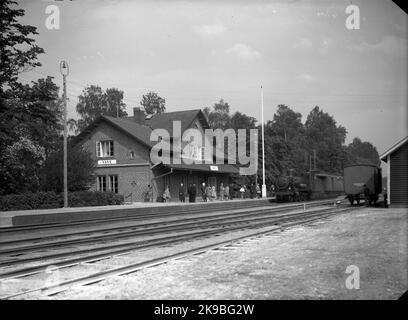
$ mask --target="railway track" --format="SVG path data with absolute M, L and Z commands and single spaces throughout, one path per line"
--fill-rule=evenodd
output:
M 47 234 L 36 232 L 29 236 L 17 232 L 12 236 L 3 236 L 0 242 L 0 256 L 6 253 L 25 251 L 39 247 L 43 248 L 68 244 L 76 244 L 92 242 L 98 240 L 116 239 L 121 238 L 132 237 L 136 235 L 151 234 L 155 231 L 159 232 L 166 231 L 177 231 L 181 228 L 192 226 L 199 226 L 203 223 L 208 224 L 212 222 L 222 223 L 231 220 L 236 220 L 239 218 L 253 218 L 261 216 L 281 213 L 290 211 L 301 206 L 289 207 L 262 207 L 258 209 L 236 209 L 214 215 L 195 215 L 189 218 L 180 219 L 173 215 L 169 217 L 177 219 L 140 223 L 132 223 L 116 225 L 104 227 L 94 227 L 81 230 L 76 228 L 64 232 L 56 230 Z M 321 203 L 309 204 L 310 207 L 320 205 Z M 148 220 L 153 220 L 156 218 L 150 216 Z M 36 242 L 41 242 L 41 244 L 32 244 Z M 75 240 L 71 240 L 74 236 Z M 28 243 L 29 245 L 23 246 Z
M 36 230 L 41 231 L 41 230 L 62 228 L 77 227 L 110 223 L 115 222 L 135 221 L 147 219 L 154 217 L 155 218 L 171 217 L 180 216 L 184 216 L 193 214 L 208 213 L 209 211 L 214 212 L 218 212 L 227 210 L 231 210 L 231 206 L 232 200 L 224 203 L 217 203 L 217 207 L 203 208 L 184 210 L 181 206 L 177 211 L 171 212 L 165 212 L 142 214 L 138 213 L 138 214 L 129 213 L 123 216 L 108 218 L 105 217 L 85 219 L 67 222 L 49 223 L 36 224 L 19 226 L 6 227 L 0 228 L 0 234 L 12 233 L 26 231 L 31 232 Z M 259 206 L 259 204 L 244 202 L 240 204 L 240 209 L 249 208 L 253 209 L 255 207 Z M 324 203 L 329 200 L 320 200 L 322 201 L 304 202 L 312 204 L 320 202 Z M 279 207 L 275 203 L 270 206 L 274 206 Z M 296 206 L 298 204 L 292 204 Z
M 144 239 L 140 240 L 114 244 L 102 244 L 98 247 L 93 247 L 89 249 L 76 248 L 75 250 L 70 249 L 64 252 L 58 252 L 49 254 L 45 254 L 41 251 L 53 245 L 46 243 L 41 243 L 35 246 L 31 246 L 7 251 L 14 255 L 18 252 L 22 254 L 26 253 L 33 254 L 35 249 L 42 253 L 37 256 L 32 256 L 24 257 L 20 259 L 19 256 L 6 260 L 3 253 L 0 267 L 8 267 L 24 263 L 49 260 L 83 254 L 102 252 L 106 251 L 110 254 L 113 252 L 123 253 L 123 250 L 133 250 L 139 248 L 149 247 L 159 242 L 162 244 L 167 244 L 166 240 L 175 241 L 179 238 L 182 240 L 193 238 L 199 236 L 214 234 L 231 230 L 267 225 L 273 223 L 280 223 L 294 218 L 298 219 L 302 214 L 309 217 L 316 214 L 313 212 L 294 213 L 276 215 L 257 218 L 251 217 L 243 219 L 235 219 L 226 221 L 223 219 L 217 219 L 209 224 L 207 220 L 186 229 L 186 225 L 180 226 L 170 226 L 167 230 L 168 236 Z M 141 235 L 136 232 L 132 238 L 143 235 L 154 235 L 158 233 L 165 234 L 163 228 L 154 228 L 151 230 L 144 230 Z M 68 242 L 64 242 L 65 245 L 79 244 L 75 239 Z M 332 208 L 318 210 L 320 215 L 322 211 L 330 211 Z M 171 235 L 176 231 L 185 231 L 175 235 Z M 0 273 L 0 279 L 4 278 L 1 272 Z M 60 242 L 58 245 L 63 246 Z
M 41 234 L 22 238 L 19 232 L 15 233 L 15 239 L 1 240 L 0 259 L 1 257 L 0 267 L 10 266 L 18 264 L 63 257 L 76 254 L 87 253 L 89 250 L 81 250 L 81 246 L 87 245 L 93 245 L 92 252 L 94 252 L 130 246 L 128 242 L 119 244 L 114 243 L 108 245 L 104 245 L 105 241 L 132 239 L 136 238 L 153 236 L 157 234 L 192 231 L 199 229 L 202 230 L 217 230 L 225 227 L 229 225 L 243 225 L 257 221 L 261 222 L 263 221 L 267 222 L 271 219 L 277 219 L 281 217 L 283 213 L 303 206 L 301 205 L 288 205 L 290 206 L 266 208 L 255 210 L 247 210 L 242 212 L 235 210 L 225 213 L 214 215 L 202 216 L 180 220 L 168 220 L 157 222 L 106 228 L 82 231 L 77 230 L 66 233 L 59 232 L 48 235 Z M 45 249 L 59 249 L 73 245 L 77 246 L 76 250 L 69 249 L 69 252 L 62 252 L 47 254 L 42 253 Z M 324 204 L 320 201 L 309 204 L 310 207 Z M 101 243 L 100 247 L 94 248 L 97 243 Z M 42 254 L 35 256 L 36 251 Z M 325 204 L 332 203 L 326 201 Z M 139 240 L 137 243 L 144 242 Z
M 77 266 L 83 263 L 104 260 L 138 250 L 145 250 L 162 246 L 168 246 L 182 242 L 206 238 L 241 230 L 249 230 L 269 227 L 268 232 L 275 232 L 292 225 L 312 222 L 341 212 L 347 212 L 354 209 L 349 207 L 327 208 L 319 208 L 305 212 L 303 211 L 260 217 L 238 221 L 230 221 L 213 228 L 203 230 L 203 226 L 188 230 L 185 232 L 174 234 L 169 234 L 159 237 L 117 244 L 102 245 L 99 249 L 89 248 L 72 252 L 62 252 L 51 254 L 46 259 L 50 262 L 26 266 L 17 269 L 9 270 L 5 267 L 0 273 L 1 282 L 7 279 L 15 279 L 21 277 L 32 277 L 39 273 L 43 273 L 46 268 L 52 265 L 55 270 L 64 268 Z M 144 267 L 161 263 L 180 257 L 198 252 L 209 250 L 215 246 L 221 246 L 227 244 L 219 242 L 212 245 L 181 252 L 167 256 L 138 263 L 110 269 L 102 272 L 98 272 L 78 278 L 70 279 L 59 283 L 57 287 L 49 286 L 37 287 L 29 291 L 13 293 L 2 298 L 11 298 L 34 292 L 44 293 L 46 291 L 52 294 L 56 290 L 59 292 L 65 290 L 73 285 L 94 282 L 95 279 L 103 279 L 113 274 L 122 274 L 132 272 Z M 23 259 L 9 266 L 44 260 L 31 258 Z M 234 243 L 241 240 L 237 238 L 228 240 L 228 243 Z M 260 232 L 255 232 L 247 236 L 251 237 Z M 259 234 L 265 234 L 264 230 Z M 62 260 L 56 260 L 61 258 L 65 258 Z
M 43 231 L 49 229 L 55 230 L 73 227 L 84 227 L 107 224 L 115 222 L 119 222 L 136 221 L 156 218 L 177 217 L 181 217 L 203 213 L 213 212 L 214 213 L 224 211 L 231 211 L 230 202 L 225 202 L 225 204 L 219 204 L 217 207 L 193 209 L 188 211 L 179 209 L 179 210 L 172 212 L 164 212 L 144 214 L 134 214 L 130 213 L 124 216 L 111 218 L 104 217 L 79 220 L 67 222 L 37 224 L 29 225 L 6 227 L 0 228 L 0 234 L 6 235 L 10 233 L 23 232 Z M 337 200 L 335 199 L 324 199 L 326 200 L 308 201 L 300 203 L 283 204 L 274 204 L 267 206 L 271 208 L 297 208 L 306 205 L 307 207 L 319 205 L 332 204 Z M 260 206 L 255 204 L 249 205 L 245 202 L 237 209 L 253 209 Z

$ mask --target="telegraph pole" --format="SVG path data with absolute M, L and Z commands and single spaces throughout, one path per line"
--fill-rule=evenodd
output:
M 63 149 L 64 153 L 63 158 L 63 168 L 64 188 L 64 207 L 68 207 L 68 197 L 67 174 L 67 104 L 66 81 L 66 77 L 69 73 L 68 65 L 66 61 L 61 61 L 60 66 L 60 71 L 63 76 L 63 93 L 64 109 L 63 126 L 64 124 L 63 145 Z
M 264 115 L 263 96 L 263 88 L 261 85 L 261 99 L 262 117 L 262 163 L 263 169 L 262 173 L 263 177 L 262 192 L 262 198 L 266 198 L 266 192 L 265 173 L 265 156 L 264 137 Z

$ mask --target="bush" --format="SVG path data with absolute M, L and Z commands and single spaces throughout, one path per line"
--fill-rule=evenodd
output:
M 90 206 L 120 205 L 124 203 L 124 196 L 114 193 L 107 192 L 87 191 L 80 191 L 76 192 L 69 193 L 68 197 L 69 205 L 73 207 Z
M 63 194 L 58 194 L 52 191 L 48 192 L 41 192 L 31 193 L 29 192 L 21 194 L 13 194 L 4 196 L 0 196 L 0 211 L 20 210 L 43 209 L 59 208 L 63 206 Z M 70 192 L 68 195 L 69 206 L 73 207 L 92 206 L 119 205 L 124 203 L 124 196 L 118 194 L 105 192 L 87 191 L 80 191 L 76 192 Z
M 4 211 L 15 210 L 45 209 L 53 208 L 57 208 L 62 206 L 62 199 L 59 195 L 54 192 L 39 192 L 35 193 L 27 192 L 22 194 L 13 194 L 0 197 L 0 210 Z

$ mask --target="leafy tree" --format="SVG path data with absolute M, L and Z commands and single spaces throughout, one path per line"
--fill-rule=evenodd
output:
M 148 92 L 148 93 L 142 96 L 142 100 L 140 101 L 140 105 L 144 107 L 146 113 L 149 114 L 162 113 L 166 111 L 165 104 L 165 99 L 161 97 L 155 92 Z
M 84 89 L 82 93 L 79 97 L 79 102 L 77 103 L 76 110 L 80 117 L 77 121 L 73 119 L 69 119 L 68 124 L 72 130 L 75 130 L 78 134 L 100 115 L 104 115 L 116 117 L 120 117 L 127 116 L 126 109 L 126 105 L 123 101 L 123 92 L 115 88 L 111 88 L 104 91 L 101 87 L 94 85 L 90 85 Z
M 204 109 L 204 110 L 207 115 L 209 124 L 211 128 L 216 129 L 220 128 L 224 130 L 230 128 L 231 115 L 230 114 L 230 108 L 229 104 L 222 99 L 217 103 L 215 103 L 212 110 L 208 107 Z
M 311 151 L 312 149 L 316 150 L 317 156 L 317 169 L 325 172 L 338 173 L 342 172 L 343 144 L 344 144 L 347 132 L 345 128 L 341 126 L 337 126 L 336 122 L 333 117 L 326 113 L 317 106 L 308 115 L 305 125 L 305 131 L 309 149 Z
M 234 130 L 243 129 L 251 129 L 256 128 L 256 124 L 257 120 L 253 117 L 247 115 L 240 112 L 235 112 L 231 118 L 230 122 L 231 126 Z
M 35 142 L 44 147 L 46 154 L 50 153 L 57 148 L 62 134 L 63 126 L 63 102 L 61 97 L 59 97 L 59 87 L 53 81 L 53 77 L 48 76 L 47 78 L 33 81 L 31 86 L 27 84 L 17 86 L 18 90 L 14 91 L 20 102 L 15 105 L 15 113 L 20 113 L 22 122 L 16 127 L 25 132 L 25 135 Z
M 377 149 L 369 142 L 363 141 L 357 137 L 346 147 L 347 157 L 347 164 L 373 164 L 379 166 L 381 163 Z
M 128 115 L 126 111 L 126 105 L 123 101 L 124 96 L 124 92 L 116 88 L 107 88 L 105 92 L 107 104 L 108 106 L 108 113 L 110 114 L 113 112 L 116 117 L 124 117 Z
M 28 191 L 36 191 L 39 187 L 39 170 L 48 154 L 57 148 L 60 141 L 61 124 L 58 119 L 59 109 L 58 87 L 52 81 L 52 77 L 41 79 L 31 85 L 15 84 L 14 89 L 7 99 L 2 100 L 1 128 L 0 135 L 1 144 L 0 163 L 0 194 L 4 194 Z
M 295 139 L 300 136 L 304 134 L 304 130 L 303 125 L 301 121 L 302 115 L 299 113 L 295 112 L 286 105 L 281 104 L 278 105 L 276 113 L 274 115 L 273 120 L 271 124 L 271 128 L 273 131 L 273 133 L 280 136 L 286 141 L 293 139 Z
M 0 194 L 22 193 L 28 191 L 34 192 L 39 190 L 40 186 L 39 170 L 41 165 L 45 159 L 45 152 L 44 148 L 35 143 L 27 137 L 21 136 L 19 140 L 8 146 L 5 149 L 1 156 L 0 183 Z
M 22 72 L 41 65 L 36 59 L 39 54 L 44 53 L 43 49 L 36 45 L 33 36 L 38 34 L 35 26 L 23 25 L 18 22 L 19 17 L 23 16 L 25 12 L 23 9 L 16 9 L 17 2 L 10 0 L 2 0 L 0 6 L 0 45 L 1 49 L 0 54 L 0 90 L 2 96 L 6 88 L 11 88 L 18 83 L 18 75 Z
M 69 146 L 67 152 L 67 156 L 68 188 L 69 191 L 80 191 L 87 190 L 94 182 L 94 176 L 95 164 L 90 153 L 80 147 L 75 147 Z M 42 169 L 41 179 L 42 177 L 42 188 L 46 191 L 50 191 L 63 192 L 63 150 L 59 149 L 47 158 Z

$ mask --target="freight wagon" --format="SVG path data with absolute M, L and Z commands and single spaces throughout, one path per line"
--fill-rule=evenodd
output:
M 379 194 L 382 192 L 382 180 L 381 169 L 375 165 L 358 164 L 354 165 L 348 166 L 344 168 L 344 189 L 347 197 L 352 206 L 355 200 L 359 204 L 361 199 L 365 199 L 364 190 L 364 185 L 368 188 L 369 198 L 369 204 L 373 203 L 374 204 L 377 202 Z

